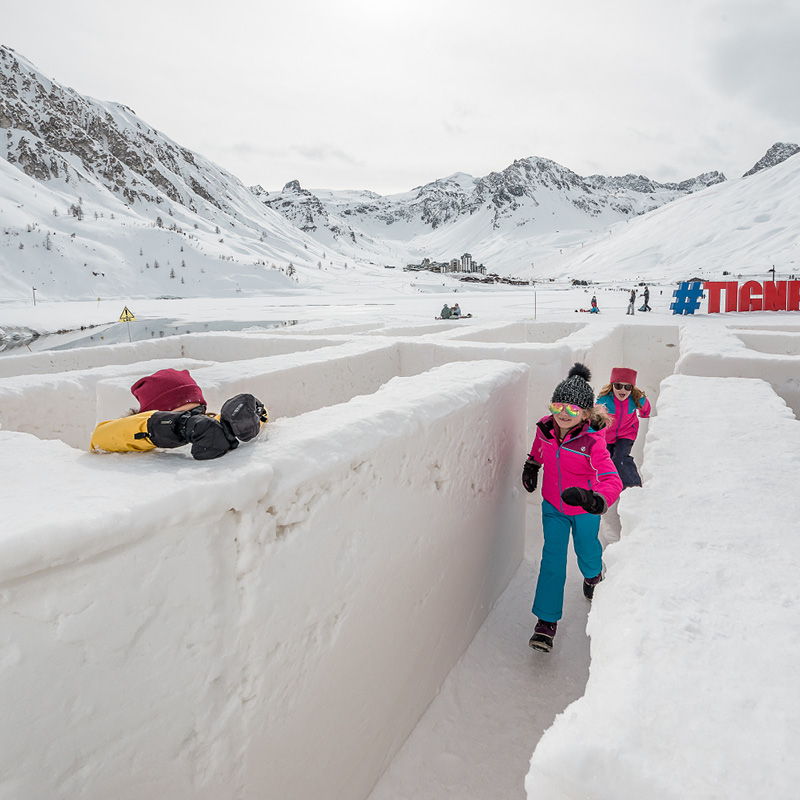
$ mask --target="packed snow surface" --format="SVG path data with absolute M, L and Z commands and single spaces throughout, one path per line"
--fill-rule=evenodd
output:
M 225 797 L 232 786 L 258 797 L 257 779 L 280 786 L 270 754 L 284 752 L 247 721 L 293 710 L 307 690 L 312 707 L 364 712 L 345 735 L 309 737 L 280 761 L 321 765 L 300 774 L 328 782 L 321 795 L 379 800 L 509 797 L 554 800 L 638 798 L 794 797 L 799 775 L 792 757 L 800 716 L 795 688 L 799 658 L 796 531 L 800 393 L 800 319 L 795 312 L 671 316 L 671 286 L 651 286 L 653 314 L 624 315 L 630 285 L 607 284 L 588 288 L 445 293 L 437 297 L 387 295 L 135 302 L 137 320 L 229 321 L 231 333 L 154 337 L 148 342 L 49 351 L 45 337 L 0 358 L 3 424 L 5 573 L 0 612 L 12 612 L 0 652 L 5 689 L 15 694 L 1 732 L 9 764 L 0 797 L 44 796 L 25 789 L 24 764 L 36 765 L 37 782 L 58 781 L 76 797 L 152 795 Z M 440 593 L 408 627 L 352 605 L 360 579 L 359 552 L 371 569 L 391 563 L 412 527 L 435 549 L 436 531 L 405 517 L 436 507 L 437 484 L 449 510 L 432 528 L 492 525 L 457 444 L 474 440 L 494 460 L 490 441 L 479 438 L 497 390 L 515 407 L 523 376 L 499 365 L 510 361 L 529 369 L 526 438 L 572 360 L 589 363 L 597 390 L 615 364 L 634 367 L 656 410 L 634 449 L 645 487 L 626 491 L 602 523 L 608 571 L 591 609 L 580 593 L 580 576 L 571 564 L 563 621 L 550 656 L 530 651 L 531 603 L 541 544 L 538 494 L 526 496 L 527 547 L 519 569 L 449 676 L 431 666 L 434 652 L 457 658 L 489 608 L 467 612 L 468 594 Z M 193 462 L 181 452 L 97 457 L 77 448 L 90 418 L 71 420 L 75 445 L 46 440 L 48 421 L 93 393 L 98 413 L 120 407 L 138 348 L 142 359 L 194 359 L 221 398 L 237 379 L 259 380 L 283 410 L 260 438 L 210 466 Z M 338 680 L 326 681 L 324 655 L 345 641 L 355 660 L 334 658 L 335 669 L 367 668 L 366 693 L 385 670 L 373 630 L 389 631 L 397 642 L 420 644 L 410 678 L 381 691 L 398 702 L 389 715 L 404 720 L 392 742 L 358 748 L 362 767 L 347 773 L 348 743 L 367 718 L 387 726 L 346 693 Z M 111 319 L 104 302 L 2 308 L 0 327 L 54 331 Z M 119 706 L 99 698 L 116 698 L 120 676 L 132 686 L 152 669 L 154 652 L 171 665 L 208 664 L 184 685 L 170 677 L 159 703 L 133 703 L 151 690 L 146 682 Z M 326 564 L 345 565 L 340 601 L 313 593 L 282 622 L 278 599 L 326 582 Z M 155 731 L 167 737 L 166 757 L 186 759 L 170 783 L 137 782 L 161 756 L 146 743 Z M 322 527 L 307 526 L 308 497 L 338 474 L 347 491 L 333 490 Z M 479 560 L 465 562 L 458 538 L 438 550 L 458 591 Z M 390 568 L 381 593 L 419 579 L 437 585 L 433 555 L 415 563 L 404 578 Z M 351 518 L 365 551 L 340 542 L 319 560 L 327 529 Z M 278 492 L 276 528 L 264 539 L 258 531 L 258 497 Z M 45 755 L 27 725 L 36 722 L 53 734 L 53 713 L 69 723 Z M 455 322 L 434 321 L 442 303 L 456 300 L 475 317 Z M 428 506 L 413 492 L 397 506 L 395 480 L 432 487 Z M 500 484 L 519 492 L 519 453 L 511 458 Z M 298 322 L 275 330 L 233 324 L 259 318 Z M 132 768 L 137 775 L 124 795 L 108 783 Z M 186 698 L 203 711 L 186 739 Z M 112 588 L 110 564 L 136 566 Z M 238 593 L 225 590 L 225 571 L 246 581 Z M 304 530 L 319 532 L 300 549 L 286 548 Z M 137 724 L 120 730 L 120 716 L 136 708 Z M 596 291 L 602 313 L 582 314 Z M 15 419 L 37 428 L 32 435 L 14 432 Z M 232 660 L 244 664 L 239 681 L 226 672 Z M 218 780 L 230 764 L 237 766 L 224 791 Z M 467 626 L 436 616 L 455 609 Z M 248 531 L 238 551 L 229 549 L 237 531 Z M 268 649 L 278 631 L 289 649 Z M 375 530 L 373 501 L 380 503 L 380 537 Z M 187 661 L 180 648 L 183 642 L 199 647 Z M 287 388 L 299 383 L 307 389 L 292 400 Z M 236 608 L 241 628 L 223 621 Z M 64 658 L 42 659 L 50 646 Z M 513 547 L 497 564 L 514 563 Z M 433 699 L 404 745 L 405 734 Z M 264 761 L 248 774 L 248 757 Z M 287 657 L 300 671 L 278 668 Z M 175 608 L 172 623 L 158 609 Z M 432 418 L 443 420 L 431 440 Z M 103 671 L 109 653 L 117 668 Z
M 636 800 L 643 798 L 788 798 L 796 795 L 800 766 L 793 753 L 798 724 L 797 665 L 800 661 L 799 590 L 795 577 L 800 567 L 800 543 L 796 534 L 800 510 L 800 496 L 794 488 L 800 478 L 800 424 L 765 381 L 675 375 L 662 383 L 658 416 L 651 422 L 645 450 L 644 488 L 625 492 L 619 504 L 623 538 L 606 550 L 607 580 L 597 591 L 589 619 L 592 662 L 585 695 L 559 717 L 537 747 L 526 784 L 530 798 Z

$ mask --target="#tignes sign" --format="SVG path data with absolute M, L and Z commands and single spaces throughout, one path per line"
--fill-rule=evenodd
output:
M 800 280 L 782 281 L 766 281 L 762 282 L 751 280 L 740 285 L 736 282 L 705 282 L 705 288 L 708 293 L 708 313 L 720 313 L 723 295 L 725 304 L 724 312 L 771 311 L 800 311 Z
M 674 314 L 690 315 L 699 309 L 701 299 L 705 297 L 704 292 L 708 292 L 708 313 L 720 313 L 723 295 L 725 302 L 725 312 L 771 311 L 800 311 L 800 280 L 762 282 L 751 280 L 740 285 L 737 281 L 707 282 L 682 282 L 673 293 L 674 300 L 670 307 Z

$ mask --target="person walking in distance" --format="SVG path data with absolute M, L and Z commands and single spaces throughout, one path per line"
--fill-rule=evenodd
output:
M 643 311 L 653 311 L 649 305 L 649 300 L 650 292 L 648 286 L 644 286 L 643 297 L 644 300 L 643 307 Z
M 631 290 L 628 308 L 626 313 L 629 315 L 634 315 L 635 311 L 636 293 L 635 288 Z
M 549 414 L 537 422 L 535 439 L 523 470 L 522 484 L 529 493 L 537 488 L 539 471 L 543 468 L 542 493 L 542 517 L 544 542 L 532 611 L 538 618 L 529 643 L 533 649 L 551 652 L 558 623 L 562 616 L 569 540 L 571 535 L 580 570 L 584 578 L 583 593 L 587 599 L 592 600 L 595 587 L 602 579 L 602 547 L 598 537 L 601 516 L 617 499 L 622 489 L 622 483 L 606 447 L 604 429 L 610 422 L 605 409 L 595 405 L 593 388 L 588 384 L 592 374 L 584 364 L 576 363 L 570 370 L 566 379 L 557 385 L 552 396 Z

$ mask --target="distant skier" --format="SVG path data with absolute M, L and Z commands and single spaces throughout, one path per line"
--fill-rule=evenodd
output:
M 642 309 L 644 311 L 653 311 L 649 305 L 649 301 L 650 293 L 648 286 L 645 286 L 643 293 L 644 302 Z
M 629 315 L 634 315 L 635 313 L 636 292 L 635 288 L 631 290 L 628 308 L 626 313 Z
M 606 429 L 606 443 L 613 462 L 619 474 L 624 488 L 643 485 L 634 460 L 630 453 L 638 433 L 639 417 L 646 418 L 650 417 L 651 406 L 644 392 L 634 385 L 638 376 L 636 370 L 616 366 L 611 372 L 610 382 L 599 392 L 597 402 L 599 406 L 603 406 L 613 418 L 612 424 Z
M 558 384 L 552 396 L 549 415 L 539 421 L 530 454 L 523 469 L 522 484 L 529 493 L 537 488 L 539 470 L 544 467 L 542 487 L 542 516 L 544 543 L 532 612 L 539 618 L 529 642 L 532 648 L 546 652 L 551 650 L 558 623 L 562 615 L 568 546 L 571 532 L 579 567 L 584 577 L 583 593 L 591 601 L 595 587 L 602 579 L 602 548 L 598 536 L 601 515 L 616 501 L 622 489 L 622 483 L 606 447 L 604 430 L 610 422 L 605 409 L 594 405 L 594 393 L 588 382 L 592 374 L 584 364 L 576 363 L 570 370 L 566 379 Z
M 597 301 L 596 295 L 593 295 L 591 301 L 591 306 L 590 313 L 599 313 L 599 309 Z
M 164 369 L 136 381 L 130 390 L 139 402 L 140 409 L 129 416 L 102 422 L 97 425 L 91 439 L 90 448 L 92 452 L 116 452 L 147 451 L 157 448 L 169 449 L 191 444 L 191 454 L 197 461 L 217 458 L 258 435 L 262 424 L 268 422 L 268 414 L 262 403 L 251 394 L 239 394 L 224 403 L 219 415 L 206 414 L 206 403 L 201 390 L 187 370 Z

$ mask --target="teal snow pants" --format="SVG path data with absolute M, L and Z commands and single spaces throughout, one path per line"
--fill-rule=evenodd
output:
M 595 577 L 602 572 L 602 546 L 598 538 L 600 519 L 598 515 L 589 514 L 565 515 L 548 501 L 542 500 L 542 516 L 544 543 L 532 612 L 540 619 L 550 622 L 557 622 L 562 617 L 569 540 L 571 532 L 580 571 L 585 578 Z

